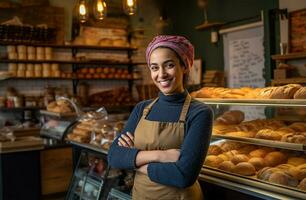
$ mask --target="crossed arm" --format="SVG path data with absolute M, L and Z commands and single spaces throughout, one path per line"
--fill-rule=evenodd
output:
M 137 171 L 138 171 L 142 173 L 147 174 L 147 168 L 149 163 L 154 162 L 175 162 L 179 159 L 180 153 L 179 149 L 171 149 L 167 150 L 159 150 L 143 151 L 139 151 L 136 157 L 135 163 L 138 168 Z M 129 148 L 133 148 L 134 146 L 134 137 L 131 133 L 127 132 L 126 134 L 121 134 L 120 138 L 118 140 L 118 145 L 121 146 Z

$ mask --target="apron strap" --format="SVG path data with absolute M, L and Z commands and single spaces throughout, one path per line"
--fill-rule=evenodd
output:
M 149 105 L 145 107 L 143 111 L 142 118 L 146 118 L 147 115 L 150 111 L 155 102 L 160 98 L 158 97 L 152 101 Z
M 190 93 L 188 93 L 185 100 L 182 110 L 180 115 L 179 122 L 185 123 L 185 121 L 187 114 L 190 104 L 192 98 L 191 97 L 189 94 Z

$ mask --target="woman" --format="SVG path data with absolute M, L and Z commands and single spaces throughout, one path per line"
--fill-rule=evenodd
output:
M 192 66 L 194 57 L 194 48 L 187 39 L 181 36 L 156 36 L 148 46 L 146 52 L 146 58 L 154 84 L 160 89 L 159 97 L 154 100 L 149 100 L 143 101 L 137 104 L 131 114 L 124 130 L 120 136 L 114 141 L 110 148 L 108 156 L 109 164 L 115 168 L 136 170 L 132 195 L 134 200 L 153 199 L 187 199 L 194 200 L 203 199 L 201 190 L 197 178 L 203 163 L 209 144 L 210 140 L 213 116 L 211 109 L 204 104 L 191 98 L 184 86 L 187 80 L 189 71 Z

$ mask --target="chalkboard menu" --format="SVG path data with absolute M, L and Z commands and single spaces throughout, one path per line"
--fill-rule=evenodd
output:
M 290 53 L 299 52 L 306 52 L 306 9 L 300 9 L 302 10 L 297 10 L 289 13 L 289 49 Z

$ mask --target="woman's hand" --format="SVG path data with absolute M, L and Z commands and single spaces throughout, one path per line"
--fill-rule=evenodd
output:
M 130 132 L 126 132 L 126 134 L 121 134 L 118 140 L 118 145 L 121 146 L 125 147 L 130 148 L 134 147 L 134 137 Z
M 170 150 L 165 150 L 160 152 L 159 155 L 159 162 L 174 162 L 178 161 L 180 154 L 180 150 L 178 149 L 168 149 Z

